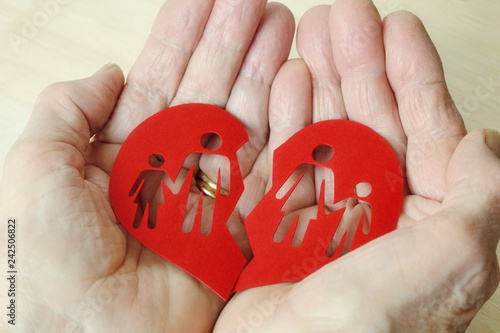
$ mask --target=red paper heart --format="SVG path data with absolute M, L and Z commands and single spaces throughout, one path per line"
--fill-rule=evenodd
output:
M 376 132 L 361 124 L 344 120 L 331 120 L 310 125 L 296 134 L 274 152 L 273 186 L 245 222 L 255 257 L 243 271 L 245 260 L 225 225 L 244 189 L 236 152 L 249 139 L 244 128 L 232 115 L 214 106 L 199 104 L 187 104 L 164 110 L 147 119 L 134 130 L 124 143 L 113 166 L 110 182 L 110 199 L 117 218 L 127 231 L 146 246 L 201 281 L 226 300 L 235 286 L 234 291 L 269 284 L 300 280 L 339 256 L 343 241 L 330 259 L 326 255 L 326 251 L 343 215 L 344 209 L 327 214 L 322 206 L 325 197 L 321 196 L 316 218 L 310 221 L 302 245 L 293 248 L 291 241 L 297 223 L 292 224 L 283 242 L 277 243 L 272 239 L 284 215 L 282 208 L 294 188 L 281 198 L 277 198 L 278 191 L 299 165 L 310 164 L 332 170 L 335 177 L 335 202 L 346 198 L 361 199 L 370 204 L 372 212 L 369 234 L 364 234 L 359 222 L 351 250 L 395 229 L 401 208 L 403 184 L 401 171 L 397 159 L 389 145 Z M 187 200 L 193 180 L 194 167 L 190 165 L 185 181 L 174 194 L 160 179 L 168 175 L 172 183 L 176 180 L 188 155 L 193 153 L 217 154 L 226 157 L 230 162 L 231 168 L 229 196 L 222 196 L 217 189 L 210 235 L 201 235 L 200 230 L 203 195 L 199 194 L 194 226 L 190 232 L 182 232 L 182 226 L 185 218 Z M 201 138 L 207 133 L 217 133 L 223 143 L 217 150 L 208 150 L 201 144 Z M 326 161 L 317 161 L 312 154 L 315 148 L 326 145 L 333 147 L 333 157 Z M 354 191 L 355 185 L 362 182 L 369 183 L 373 190 L 368 196 L 361 198 Z M 143 189 L 161 185 L 160 200 L 146 193 Z M 144 211 L 137 209 L 141 202 L 147 206 Z
M 344 243 L 344 237 L 331 258 L 326 256 L 327 249 L 336 231 L 345 209 L 325 214 L 324 207 L 324 181 L 315 220 L 310 220 L 303 240 L 299 247 L 292 247 L 292 240 L 298 220 L 294 220 L 283 241 L 277 243 L 272 239 L 285 214 L 281 209 L 295 188 L 293 188 L 281 199 L 277 199 L 277 192 L 298 166 L 305 164 L 320 166 L 332 170 L 334 175 L 334 203 L 347 198 L 359 199 L 371 204 L 371 222 L 368 234 L 363 233 L 363 216 L 361 216 L 350 250 L 354 250 L 370 241 L 395 229 L 401 209 L 403 185 L 401 168 L 397 159 L 391 148 L 385 140 L 373 130 L 361 124 L 345 120 L 330 120 L 313 124 L 298 132 L 274 152 L 272 187 L 263 199 L 246 219 L 245 224 L 253 251 L 254 258 L 243 271 L 237 283 L 235 291 L 264 285 L 301 280 L 323 266 L 339 257 Z M 328 146 L 333 148 L 333 156 L 325 162 L 319 163 L 313 156 L 313 151 L 320 146 Z M 361 198 L 355 192 L 355 186 L 360 183 L 370 183 L 372 190 L 368 196 Z
M 110 182 L 110 200 L 117 218 L 127 231 L 143 244 L 161 256 L 178 266 L 204 283 L 224 299 L 227 299 L 245 263 L 245 259 L 225 225 L 243 190 L 243 183 L 236 154 L 237 150 L 248 141 L 248 137 L 242 125 L 229 113 L 215 106 L 199 104 L 186 104 L 164 110 L 152 116 L 139 125 L 129 136 L 124 143 L 116 159 L 112 170 Z M 187 200 L 193 180 L 193 166 L 190 167 L 182 187 L 176 195 L 159 178 L 166 175 L 173 181 L 177 178 L 187 157 L 190 153 L 201 153 L 221 155 L 230 160 L 231 170 L 229 195 L 221 196 L 219 190 L 215 200 L 212 227 L 209 235 L 202 235 L 200 231 L 202 202 L 205 198 L 200 194 L 197 212 L 191 232 L 183 232 L 182 227 L 185 216 Z M 203 147 L 201 140 L 204 134 L 217 133 L 223 141 L 218 150 L 209 150 Z M 143 189 L 149 187 L 162 185 L 163 200 L 157 201 Z M 151 155 L 163 156 L 164 163 L 156 168 L 148 163 Z M 153 229 L 148 226 L 148 216 L 157 208 L 156 218 L 151 218 L 157 222 Z M 143 217 L 139 226 L 134 227 L 136 213 Z M 137 211 L 140 200 L 147 208 L 143 211 Z

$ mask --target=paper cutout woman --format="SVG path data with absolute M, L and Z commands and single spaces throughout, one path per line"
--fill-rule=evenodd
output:
M 133 228 L 138 228 L 141 224 L 147 208 L 148 208 L 148 228 L 153 229 L 156 225 L 158 206 L 164 204 L 162 180 L 166 172 L 162 170 L 158 170 L 164 163 L 164 157 L 159 154 L 153 154 L 148 158 L 149 165 L 156 169 L 143 170 L 138 176 L 129 193 L 130 198 L 137 193 L 134 201 L 137 205 L 137 208 L 133 224 Z

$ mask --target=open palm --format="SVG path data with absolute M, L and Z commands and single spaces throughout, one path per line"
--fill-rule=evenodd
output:
M 218 296 L 191 276 L 143 246 L 126 232 L 116 219 L 110 205 L 108 192 L 109 176 L 115 157 L 128 134 L 147 117 L 169 106 L 194 102 L 212 104 L 226 109 L 240 120 L 249 135 L 249 143 L 241 151 L 241 168 L 245 179 L 267 141 L 267 111 L 271 84 L 279 68 L 289 55 L 294 31 L 293 16 L 284 6 L 263 1 L 242 1 L 170 0 L 161 9 L 142 53 L 130 73 L 125 87 L 122 72 L 115 66 L 106 66 L 89 79 L 52 85 L 39 98 L 27 129 L 11 152 L 6 167 L 5 188 L 16 188 L 13 192 L 2 191 L 3 201 L 2 212 L 13 211 L 28 225 L 19 231 L 23 244 L 29 244 L 22 256 L 25 286 L 20 302 L 32 305 L 31 320 L 24 320 L 19 324 L 25 331 L 160 332 L 210 332 L 224 304 Z M 216 179 L 218 159 L 208 156 L 187 162 L 200 166 L 212 179 Z M 228 224 L 236 239 L 245 234 L 240 217 L 234 217 Z M 21 170 L 16 164 L 21 160 L 27 161 Z
M 311 123 L 332 119 L 348 119 L 362 123 L 374 129 L 387 140 L 398 157 L 405 176 L 405 192 L 398 230 L 378 239 L 327 265 L 300 282 L 266 286 L 240 292 L 227 305 L 217 323 L 215 332 L 463 332 L 475 314 L 497 287 L 499 276 L 495 251 L 498 240 L 498 189 L 499 153 L 498 133 L 485 138 L 485 133 L 477 131 L 467 135 L 462 120 L 447 90 L 439 57 L 420 21 L 412 14 L 401 12 L 390 15 L 382 23 L 376 8 L 369 1 L 337 0 L 332 7 L 324 6 L 311 9 L 300 22 L 297 37 L 298 50 L 303 60 L 290 61 L 282 67 L 275 80 L 272 90 L 270 108 L 270 152 L 295 132 Z M 302 170 L 301 174 L 309 178 L 294 201 L 295 209 L 303 211 L 317 204 L 320 181 L 325 178 L 323 170 Z
M 484 209 L 500 194 L 484 177 L 500 164 L 486 148 L 484 134 L 476 132 L 464 139 L 465 129 L 447 91 L 438 55 L 417 19 L 405 12 L 388 17 L 382 25 L 373 5 L 359 0 L 338 0 L 332 9 L 323 6 L 310 11 L 299 25 L 298 48 L 304 60 L 286 61 L 293 36 L 293 18 L 285 7 L 259 0 L 241 1 L 171 0 L 162 8 L 143 51 L 124 84 L 123 74 L 116 66 L 106 66 L 89 79 L 53 85 L 40 96 L 28 126 L 7 159 L 1 194 L 2 212 L 14 212 L 24 224 L 19 233 L 26 247 L 22 254 L 24 291 L 19 298 L 31 307 L 20 324 L 25 331 L 156 332 L 212 332 L 233 332 L 241 330 L 325 332 L 368 329 L 409 331 L 413 328 L 441 331 L 463 329 L 497 284 L 497 270 L 494 252 L 499 235 L 486 226 L 472 236 L 467 233 L 478 220 L 498 223 L 499 212 Z M 109 175 L 118 151 L 129 133 L 147 117 L 169 106 L 195 102 L 221 106 L 238 118 L 249 135 L 249 142 L 238 153 L 246 190 L 227 225 L 245 254 L 250 252 L 243 221 L 265 194 L 272 168 L 272 152 L 294 133 L 313 122 L 329 119 L 351 119 L 373 128 L 391 144 L 406 174 L 406 192 L 399 230 L 346 255 L 299 283 L 267 286 L 239 292 L 226 306 L 212 291 L 180 269 L 141 245 L 122 228 L 113 213 L 108 196 Z M 294 210 L 316 205 L 318 186 L 313 169 L 306 171 L 312 185 L 301 190 Z M 215 180 L 222 160 L 213 155 L 203 155 L 188 162 Z M 463 161 L 472 153 L 486 162 L 477 170 Z M 429 303 L 438 298 L 445 305 L 429 311 Z M 459 255 L 456 246 L 465 246 Z M 433 282 L 426 283 L 430 273 Z

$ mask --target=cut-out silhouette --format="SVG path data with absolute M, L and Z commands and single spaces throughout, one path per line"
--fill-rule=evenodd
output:
M 165 174 L 164 170 L 157 169 L 164 164 L 164 159 L 162 155 L 158 154 L 152 154 L 149 158 L 149 165 L 155 169 L 143 170 L 138 176 L 129 193 L 130 198 L 136 194 L 134 202 L 137 206 L 136 212 L 133 224 L 133 228 L 139 228 L 142 222 L 144 214 L 148 211 L 148 228 L 153 229 L 156 225 L 158 206 L 164 204 L 164 201 L 162 188 L 163 178 Z
M 369 196 L 371 189 L 367 183 L 363 183 L 363 187 L 364 193 L 358 193 L 355 188 L 351 196 L 344 198 L 340 198 L 337 194 L 337 202 L 334 201 L 334 175 L 332 169 L 325 167 L 306 163 L 299 166 L 276 194 L 276 199 L 280 200 L 286 197 L 287 198 L 281 210 L 284 213 L 274 236 L 274 241 L 279 244 L 285 237 L 288 232 L 293 232 L 292 245 L 295 248 L 300 246 L 310 224 L 315 222 L 320 214 L 328 215 L 334 212 L 342 211 L 342 215 L 341 220 L 331 241 L 331 245 L 325 254 L 326 257 L 331 257 L 342 239 L 345 235 L 342 254 L 348 252 L 357 227 L 358 223 L 364 223 L 364 232 L 367 234 L 370 222 L 371 210 L 370 205 L 356 198 Z M 287 207 L 290 205 L 294 206 L 296 200 L 293 194 L 300 194 L 299 188 L 305 188 L 312 185 L 305 180 L 303 172 L 310 168 L 314 167 L 315 179 L 316 183 L 321 185 L 319 191 L 319 196 L 323 201 L 314 206 L 308 207 L 301 207 L 293 211 L 288 211 Z M 292 225 L 296 225 L 296 229 L 292 231 L 289 230 Z M 322 160 L 321 164 L 327 162 L 331 159 Z M 293 183 L 294 178 L 299 178 Z
M 315 165 L 308 163 L 304 163 L 295 169 L 287 180 L 278 191 L 275 199 L 280 200 L 287 197 L 281 209 L 283 216 L 274 236 L 274 240 L 278 243 L 282 241 L 288 232 L 291 225 L 296 221 L 297 227 L 294 234 L 292 243 L 294 247 L 299 247 L 310 221 L 316 219 L 319 206 L 303 207 L 300 203 L 302 200 L 302 192 L 307 189 L 314 188 L 313 179 L 304 176 L 305 172 L 312 174 L 314 167 L 322 172 L 317 172 L 326 178 L 323 178 L 320 183 L 324 181 L 325 186 L 320 191 L 321 194 L 330 193 L 332 194 L 327 196 L 323 195 L 325 207 L 331 207 L 327 200 L 333 201 L 333 172 L 331 169 Z
M 215 210 L 219 202 L 224 200 L 224 196 L 219 186 L 219 191 L 220 195 L 215 198 L 206 195 L 201 192 L 199 196 L 196 200 L 192 199 L 194 202 L 192 208 L 188 211 L 186 211 L 182 227 L 182 231 L 186 233 L 192 232 L 194 231 L 199 232 L 203 235 L 208 236 L 212 230 L 214 214 L 215 216 L 217 214 Z M 222 161 L 222 165 L 224 165 L 224 170 L 230 170 L 230 163 L 228 159 L 219 155 Z M 218 177 L 212 180 L 218 187 L 219 182 L 218 178 L 222 173 L 223 168 L 219 168 L 217 173 Z M 193 228 L 197 221 L 200 222 L 199 230 L 194 230 Z M 228 187 L 226 194 L 229 195 L 230 191 Z

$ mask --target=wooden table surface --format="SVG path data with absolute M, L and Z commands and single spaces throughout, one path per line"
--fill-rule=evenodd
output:
M 85 0 L 0 0 L 0 165 L 3 165 L 6 153 L 25 125 L 36 97 L 44 87 L 54 82 L 88 76 L 107 62 L 116 62 L 127 73 L 141 50 L 157 12 L 164 0 L 131 0 L 111 1 Z M 376 4 L 383 16 L 390 12 L 398 10 L 408 10 L 418 15 L 426 26 L 442 57 L 450 90 L 463 116 L 468 129 L 485 128 L 500 129 L 500 0 L 375 0 Z M 500 291 L 497 292 L 476 317 L 467 332 L 476 333 L 500 332 Z M 307 9 L 319 4 L 330 4 L 332 0 L 280 0 L 291 8 L 298 20 Z M 294 47 L 290 57 L 298 57 Z M 487 81 L 494 81 L 497 85 L 486 85 Z

